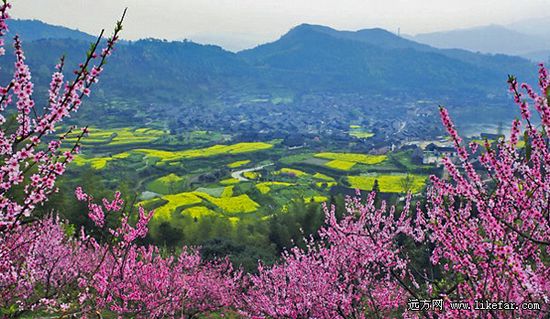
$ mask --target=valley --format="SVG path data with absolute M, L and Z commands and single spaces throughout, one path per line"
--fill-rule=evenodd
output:
M 70 166 L 66 177 L 60 181 L 63 188 L 70 189 L 83 184 L 106 191 L 123 190 L 130 203 L 156 211 L 150 226 L 149 241 L 174 247 L 183 242 L 209 247 L 221 240 L 230 242 L 229 247 L 217 247 L 219 254 L 230 254 L 237 262 L 253 267 L 253 257 L 260 253 L 267 261 L 293 240 L 300 240 L 302 235 L 296 230 L 274 227 L 284 215 L 291 216 L 298 210 L 315 212 L 309 218 L 290 227 L 302 227 L 308 223 L 312 231 L 322 223 L 322 203 L 341 205 L 345 196 L 355 194 L 355 188 L 367 193 L 374 189 L 380 192 L 379 197 L 397 201 L 409 191 L 418 193 L 422 191 L 430 174 L 441 174 L 441 169 L 433 165 L 422 165 L 421 152 L 404 145 L 380 147 L 369 142 L 378 135 L 356 124 L 352 124 L 340 132 L 340 138 L 336 139 L 329 135 L 317 134 L 310 138 L 301 138 L 298 132 L 285 138 L 250 141 L 241 139 L 244 134 L 230 134 L 206 130 L 175 133 L 167 129 L 131 128 L 104 129 L 93 127 L 82 140 L 82 151 Z M 75 203 L 73 208 L 62 213 L 72 218 L 79 213 L 80 206 Z M 255 252 L 234 251 L 236 244 L 254 247 Z M 69 190 L 62 200 L 70 202 L 74 201 Z M 76 141 L 76 136 L 69 136 L 65 142 L 70 145 Z
M 184 41 L 142 40 L 121 42 L 98 88 L 76 116 L 67 120 L 66 125 L 90 125 L 90 133 L 82 139 L 82 150 L 60 182 L 60 191 L 44 208 L 45 212 L 61 202 L 65 210 L 59 213 L 77 225 L 86 225 L 82 206 L 73 197 L 75 187 L 83 185 L 98 197 L 120 190 L 133 210 L 140 206 L 156 211 L 145 242 L 176 250 L 183 245 L 201 245 L 204 257 L 228 256 L 248 270 L 255 269 L 258 258 L 269 264 L 294 243 L 304 244 L 303 238 L 317 233 L 324 221 L 323 205 L 335 205 L 337 211 L 343 212 L 345 197 L 377 190 L 377 201 L 386 200 L 400 204 L 407 192 L 423 193 L 430 175 L 443 176 L 440 160 L 449 144 L 439 118 L 438 105 L 445 105 L 461 129 L 467 123 L 467 135 L 482 144 L 480 133 L 502 134 L 501 123 L 508 123 L 514 114 L 508 94 L 502 87 L 510 71 L 529 81 L 533 63 L 519 57 L 475 53 L 462 50 L 435 48 L 406 39 L 381 29 L 365 29 L 354 32 L 337 30 L 317 25 L 302 24 L 295 27 L 275 41 L 235 53 L 216 46 Z M 67 54 L 67 68 L 72 67 L 88 44 L 86 35 L 78 32 L 29 22 L 22 22 L 15 27 L 20 33 L 31 27 L 44 30 L 44 37 L 32 38 L 26 45 L 28 60 L 38 85 L 37 95 L 49 84 L 49 73 L 62 51 Z M 77 140 L 75 135 L 65 140 L 67 149 Z

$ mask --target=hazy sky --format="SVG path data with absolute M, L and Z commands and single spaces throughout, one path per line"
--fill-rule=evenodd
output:
M 295 25 L 306 22 L 326 25 L 339 29 L 353 30 L 371 27 L 381 27 L 395 32 L 399 26 L 402 33 L 411 34 L 491 24 L 506 24 L 522 20 L 547 16 L 550 11 L 550 0 L 337 0 L 15 0 L 13 14 L 16 18 L 38 19 L 53 24 L 76 28 L 95 35 L 103 28 L 110 28 L 126 6 L 129 10 L 122 36 L 128 39 L 150 37 L 172 39 L 188 38 L 198 42 L 216 43 L 232 50 L 240 49 L 276 39 Z

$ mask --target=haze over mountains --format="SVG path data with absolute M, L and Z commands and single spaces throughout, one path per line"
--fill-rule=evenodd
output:
M 317 117 L 334 122 L 337 117 L 342 124 L 358 114 L 379 121 L 378 127 L 390 121 L 410 122 L 412 116 L 428 112 L 435 118 L 438 104 L 449 106 L 456 116 L 465 115 L 463 122 L 499 122 L 503 116 L 514 117 L 506 82 L 508 74 L 514 74 L 522 81 L 534 83 L 537 68 L 534 62 L 520 57 L 497 54 L 481 54 L 459 49 L 440 49 L 404 38 L 382 29 L 366 29 L 358 31 L 340 31 L 324 26 L 303 24 L 295 27 L 275 41 L 235 53 L 213 45 L 203 45 L 188 41 L 168 41 L 152 39 L 122 42 L 110 59 L 98 87 L 89 102 L 95 107 L 84 108 L 78 118 L 94 125 L 119 125 L 175 122 L 189 126 L 202 122 L 206 127 L 220 121 L 240 126 L 240 120 L 259 124 L 253 129 L 259 131 L 269 123 L 278 126 L 293 117 L 305 121 Z M 35 21 L 12 21 L 11 28 L 21 34 L 28 62 L 37 85 L 35 95 L 45 97 L 53 68 L 63 53 L 67 58 L 67 75 L 83 59 L 93 37 L 84 33 Z M 13 55 L 9 53 L 0 58 L 2 65 L 12 66 Z M 409 127 L 439 123 L 435 119 Z M 6 72 L 0 72 L 0 81 L 7 81 Z
M 197 77 L 206 83 L 222 85 L 244 75 L 249 81 L 244 81 L 252 86 L 254 82 L 295 90 L 335 90 L 352 91 L 356 90 L 423 91 L 431 87 L 436 91 L 441 88 L 446 91 L 472 89 L 479 93 L 490 91 L 503 83 L 505 75 L 509 73 L 524 75 L 531 65 L 528 61 L 515 57 L 499 55 L 485 55 L 459 50 L 441 50 L 399 37 L 382 29 L 367 29 L 354 32 L 334 30 L 328 27 L 304 24 L 294 28 L 275 42 L 261 45 L 253 49 L 232 53 L 215 46 L 197 44 L 190 42 L 168 42 L 157 40 L 144 40 L 128 43 L 120 47 L 112 62 L 110 75 L 118 74 L 131 84 L 134 77 L 156 78 L 155 82 L 164 82 L 169 79 L 180 79 L 185 82 L 189 79 Z M 83 56 L 80 47 L 87 44 L 93 37 L 84 33 L 60 27 L 55 27 L 36 21 L 12 21 L 12 29 L 20 34 L 27 43 L 30 63 L 52 65 L 54 58 L 65 52 L 71 59 Z M 135 66 L 127 61 L 136 61 Z
M 28 41 L 32 41 L 40 39 L 68 39 L 88 41 L 92 41 L 95 37 L 83 32 L 59 26 L 51 25 L 38 20 L 12 20 L 10 23 L 7 38 L 10 38 L 17 34 L 20 35 L 23 40 Z
M 550 17 L 546 18 L 523 21 L 505 26 L 497 25 L 490 25 L 471 28 L 453 30 L 420 34 L 413 36 L 408 36 L 409 39 L 430 45 L 439 48 L 460 48 L 476 52 L 489 53 L 497 53 L 522 56 L 533 60 L 537 62 L 549 60 L 550 53 Z

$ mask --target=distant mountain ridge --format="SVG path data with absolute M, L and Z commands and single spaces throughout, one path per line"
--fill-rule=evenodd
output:
M 440 48 L 459 48 L 468 50 L 474 52 L 507 54 L 521 56 L 533 59 L 547 59 L 543 52 L 550 50 L 550 35 L 544 35 L 540 33 L 526 33 L 530 28 L 519 29 L 525 31 L 516 31 L 519 25 L 516 24 L 509 27 L 497 25 L 492 25 L 438 32 L 420 34 L 413 36 L 408 36 L 409 39 L 435 47 Z
M 76 30 L 60 26 L 51 25 L 38 20 L 23 20 L 15 19 L 9 21 L 9 26 L 8 39 L 18 34 L 24 41 L 32 41 L 40 39 L 69 39 L 85 41 L 91 41 L 95 39 L 95 36 Z
M 473 53 L 465 50 L 449 49 L 443 50 L 409 40 L 382 29 L 366 29 L 353 32 L 336 30 L 323 26 L 303 24 L 292 29 L 277 41 L 239 52 L 238 54 L 257 67 L 277 69 L 282 76 L 286 75 L 280 72 L 285 69 L 289 78 L 284 81 L 292 83 L 297 71 L 307 75 L 311 83 L 318 83 L 328 77 L 332 78 L 332 83 L 337 83 L 345 87 L 362 88 L 408 86 L 423 90 L 476 90 L 481 87 L 498 86 L 509 72 L 524 75 L 523 70 L 528 69 L 530 63 L 520 58 L 502 55 L 488 55 Z
M 318 25 L 302 24 L 292 29 L 276 41 L 236 53 L 229 52 L 218 46 L 197 44 L 189 41 L 172 42 L 152 39 L 127 42 L 117 48 L 101 81 L 101 93 L 96 96 L 106 101 L 119 101 L 131 99 L 141 104 L 184 105 L 217 105 L 224 108 L 254 97 L 292 96 L 299 102 L 301 96 L 346 94 L 386 96 L 406 96 L 411 99 L 420 98 L 506 96 L 505 83 L 508 74 L 515 74 L 525 81 L 536 73 L 534 64 L 522 58 L 503 55 L 480 54 L 458 49 L 439 49 L 404 38 L 382 29 L 367 29 L 356 31 L 341 31 Z M 61 54 L 65 54 L 69 65 L 76 65 L 82 58 L 93 36 L 81 32 L 34 22 L 27 24 L 20 22 L 12 23 L 14 31 L 22 30 L 28 61 L 33 71 L 33 77 L 43 84 L 48 83 L 52 67 Z M 177 107 L 164 110 L 167 115 L 177 113 Z M 30 40 L 25 33 L 37 28 Z

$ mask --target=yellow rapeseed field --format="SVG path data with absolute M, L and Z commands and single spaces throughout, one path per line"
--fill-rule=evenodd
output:
M 223 191 L 220 197 L 225 198 L 231 197 L 233 196 L 233 192 L 234 186 L 226 186 Z
M 369 165 L 381 163 L 387 159 L 387 155 L 375 155 L 352 153 L 336 153 L 327 152 L 315 154 L 315 157 L 333 160 L 338 160 L 357 163 L 365 164 Z
M 248 160 L 240 160 L 242 161 L 237 161 L 227 164 L 227 167 L 232 168 L 237 168 L 248 164 L 252 161 Z
M 392 193 L 403 193 L 409 190 L 404 188 L 408 186 L 413 193 L 417 193 L 421 191 L 425 184 L 427 176 L 419 175 L 408 175 L 410 179 L 409 183 L 404 181 L 408 176 L 405 174 L 399 174 L 395 175 L 383 175 L 361 176 L 350 176 L 347 178 L 352 188 L 356 188 L 369 191 L 372 190 L 375 180 L 378 180 L 379 187 L 381 192 Z
M 260 173 L 252 171 L 248 171 L 250 172 L 244 172 L 243 175 L 245 178 L 254 180 L 255 179 L 259 178 L 261 175 Z
M 304 202 L 306 203 L 313 202 L 320 203 L 328 201 L 328 198 L 325 196 L 313 196 L 311 197 L 304 197 Z
M 340 160 L 333 160 L 324 164 L 326 166 L 334 169 L 348 171 L 357 163 L 348 161 Z
M 172 213 L 176 211 L 180 207 L 188 206 L 201 203 L 202 199 L 195 194 L 190 192 L 178 193 L 180 194 L 166 195 L 161 198 L 168 201 L 166 204 L 156 209 L 155 210 L 154 218 L 169 221 L 171 218 Z
M 254 212 L 258 209 L 260 205 L 252 200 L 249 196 L 245 194 L 233 197 L 219 198 L 214 197 L 208 194 L 199 192 L 195 192 L 195 194 L 203 199 L 208 201 L 221 209 L 227 213 L 249 213 Z
M 317 182 L 316 185 L 317 187 L 321 188 L 326 186 L 326 188 L 330 188 L 337 185 L 337 182 L 331 181 L 326 181 L 324 182 Z
M 334 181 L 334 178 L 331 177 L 321 173 L 315 173 L 313 176 L 314 178 L 325 181 Z
M 149 183 L 147 187 L 150 190 L 157 193 L 165 194 L 169 193 L 174 192 L 178 189 L 184 180 L 184 178 L 172 173 L 171 174 L 158 178 Z
M 176 161 L 184 159 L 188 159 L 208 157 L 231 154 L 238 154 L 263 150 L 269 149 L 274 146 L 271 144 L 260 142 L 245 142 L 229 145 L 216 145 L 206 148 L 177 151 L 168 151 L 149 149 L 137 149 L 132 152 L 144 154 L 148 157 L 158 159 L 161 161 Z
M 291 168 L 281 168 L 280 170 L 275 173 L 278 174 L 290 174 L 298 177 L 307 175 L 308 174 L 300 170 Z
M 78 166 L 83 166 L 89 164 L 93 168 L 97 170 L 104 169 L 107 165 L 107 163 L 113 160 L 118 159 L 122 159 L 126 158 L 131 154 L 127 153 L 122 153 L 107 157 L 88 157 L 84 155 L 77 155 L 74 159 L 72 163 Z
M 184 209 L 181 213 L 181 214 L 185 216 L 189 216 L 193 218 L 200 218 L 206 216 L 211 216 L 218 215 L 216 212 L 206 207 L 202 206 L 195 206 Z
M 135 129 L 131 128 L 103 129 L 91 127 L 87 136 L 83 137 L 81 141 L 83 145 L 90 144 L 99 145 L 103 144 L 116 145 L 139 144 L 146 144 L 152 142 L 165 134 L 163 131 L 154 129 L 142 128 Z M 72 143 L 76 142 L 77 134 L 72 133 L 66 140 L 67 142 Z
M 256 188 L 263 194 L 266 194 L 270 192 L 272 186 L 280 186 L 287 187 L 293 185 L 293 184 L 285 182 L 264 182 L 256 184 Z

